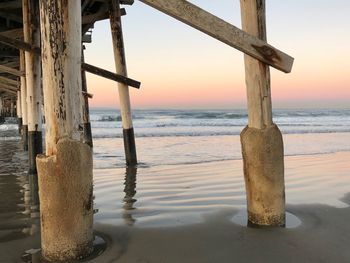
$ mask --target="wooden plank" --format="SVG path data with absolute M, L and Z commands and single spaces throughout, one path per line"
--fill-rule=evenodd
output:
M 270 84 L 270 72 L 269 67 L 265 64 L 248 55 L 244 55 L 245 67 L 245 75 L 247 92 L 248 108 L 248 126 L 254 128 L 260 129 L 269 128 L 272 124 L 272 110 Z M 266 41 L 265 0 L 240 0 L 241 8 L 241 12 L 242 26 L 243 30 L 265 41 Z
M 120 4 L 125 5 L 133 5 L 134 1 L 135 0 L 120 0 Z
M 0 17 L 2 17 L 7 19 L 18 23 L 22 23 L 23 19 L 22 21 L 22 16 L 19 16 L 15 14 L 8 12 L 0 11 Z
M 19 77 L 24 76 L 24 72 L 22 72 L 16 69 L 9 67 L 8 67 L 4 65 L 0 65 L 0 72 L 5 72 Z
M 19 83 L 18 82 L 18 81 L 8 78 L 1 76 L 0 77 L 0 81 L 9 85 L 14 85 L 12 86 L 17 87 Z
M 36 54 L 40 54 L 41 52 L 39 47 L 36 47 L 29 44 L 23 41 L 17 40 L 0 34 L 0 43 L 9 46 L 22 50 L 31 52 L 35 52 Z
M 88 72 L 119 82 L 138 89 L 140 88 L 141 83 L 135 80 L 114 73 L 91 65 L 86 63 L 82 63 L 82 69 L 83 69 Z M 36 54 L 40 54 L 40 48 L 29 44 L 23 41 L 17 40 L 4 36 L 0 35 L 0 43 L 26 51 L 33 52 Z
M 96 13 L 88 15 L 83 16 L 82 19 L 82 23 L 83 25 L 88 24 L 92 24 L 96 22 L 97 21 L 104 20 L 109 18 L 109 14 L 108 11 L 104 10 L 103 11 Z M 126 15 L 126 11 L 123 7 L 121 10 L 121 16 L 122 16 Z
M 0 35 L 6 36 L 11 38 L 18 39 L 23 39 L 23 28 L 15 28 L 17 29 L 13 29 L 5 31 L 0 32 Z
M 21 8 L 22 2 L 21 4 L 21 0 L 14 0 L 16 1 L 12 1 L 4 2 L 0 3 L 0 10 L 15 9 Z
M 138 89 L 140 88 L 141 83 L 137 81 L 109 71 L 96 67 L 86 63 L 82 63 L 82 69 L 90 73 L 109 79 Z
M 0 81 L 0 86 L 4 89 L 12 90 L 13 91 L 17 91 L 18 89 L 18 88 L 8 84 L 1 82 Z
M 0 90 L 7 93 L 15 95 L 17 95 L 17 92 L 12 90 L 11 90 L 4 88 L 0 83 Z
M 268 44 L 264 41 L 243 31 L 238 28 L 219 18 L 191 3 L 185 0 L 139 0 L 142 2 L 182 22 L 201 31 L 206 34 L 243 52 L 277 69 L 287 73 L 291 71 L 294 59 L 288 55 Z

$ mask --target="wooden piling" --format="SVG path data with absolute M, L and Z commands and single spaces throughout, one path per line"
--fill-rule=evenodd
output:
M 137 164 L 137 159 L 133 125 L 129 92 L 129 87 L 122 83 L 118 83 L 118 88 L 123 131 L 124 145 L 126 164 L 130 166 Z M 115 65 L 117 74 L 127 77 L 127 72 L 125 54 L 123 36 L 121 19 L 120 2 L 119 0 L 113 1 L 109 1 L 109 13 L 113 46 Z
M 248 220 L 250 224 L 274 226 L 285 226 L 285 201 L 284 178 L 283 142 L 281 133 L 276 125 L 272 122 L 272 114 L 269 66 L 247 55 L 244 55 L 248 106 L 248 126 L 242 131 L 241 136 L 242 149 L 247 197 Z M 243 30 L 252 35 L 266 41 L 265 4 L 265 0 L 240 0 L 242 24 Z
M 44 95 L 44 107 L 46 122 L 46 155 L 39 155 L 37 159 L 40 205 L 42 254 L 45 259 L 51 261 L 63 261 L 85 257 L 91 253 L 92 249 L 93 233 L 92 229 L 93 217 L 92 158 L 92 148 L 84 142 L 81 111 L 82 106 L 81 61 L 81 1 L 51 0 L 41 0 L 40 5 L 43 83 Z
M 28 149 L 28 123 L 27 106 L 27 102 L 26 98 L 27 98 L 26 77 L 21 75 L 20 80 L 20 85 L 21 97 L 22 121 L 22 136 L 23 148 L 26 152 Z M 20 50 L 20 71 L 26 72 L 25 71 L 25 55 L 23 50 Z
M 89 99 L 87 91 L 87 83 L 85 70 L 81 69 L 82 83 L 82 91 L 83 97 L 82 95 L 83 100 L 82 107 L 83 127 L 84 131 L 84 141 L 92 147 L 93 147 L 93 143 L 92 136 L 91 126 L 89 114 Z M 84 63 L 84 51 L 85 47 L 83 45 L 82 47 L 82 63 Z
M 27 97 L 28 131 L 28 141 L 29 163 L 29 173 L 34 175 L 37 171 L 36 166 L 36 156 L 42 153 L 42 125 L 41 102 L 42 101 L 41 94 L 41 60 L 39 55 L 32 52 L 25 51 L 25 71 L 26 79 Z M 23 21 L 24 41 L 33 46 L 40 46 L 39 10 L 39 2 L 36 0 L 22 0 Z
M 17 100 L 16 104 L 17 108 L 16 106 L 17 113 L 18 129 L 19 134 L 23 133 L 22 132 L 22 113 L 21 102 L 22 104 L 21 99 L 21 92 L 19 89 L 17 92 Z

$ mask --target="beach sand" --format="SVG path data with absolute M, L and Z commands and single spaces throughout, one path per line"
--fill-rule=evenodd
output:
M 205 262 L 350 262 L 350 252 L 348 245 L 350 238 L 350 195 L 348 191 L 350 184 L 350 152 L 345 152 L 330 154 L 286 157 L 286 187 L 287 211 L 301 220 L 301 224 L 295 228 L 250 228 L 233 223 L 233 217 L 244 210 L 240 196 L 236 205 L 229 205 L 235 198 L 228 198 L 226 193 L 230 192 L 233 182 L 225 182 L 226 178 L 242 178 L 234 184 L 238 188 L 242 188 L 243 178 L 241 160 L 174 166 L 167 170 L 163 167 L 139 168 L 135 209 L 130 211 L 134 224 L 121 223 L 126 217 L 120 214 L 113 225 L 113 216 L 122 213 L 123 204 L 118 204 L 121 208 L 110 212 L 104 203 L 109 190 L 98 180 L 104 180 L 109 184 L 108 174 L 112 173 L 120 187 L 114 189 L 115 198 L 122 200 L 125 194 L 122 179 L 124 175 L 122 169 L 102 170 L 95 171 L 96 184 L 102 187 L 96 189 L 96 206 L 100 211 L 95 216 L 94 228 L 97 234 L 105 238 L 108 244 L 106 251 L 91 262 Z M 28 236 L 20 225 L 10 227 L 3 224 L 2 218 L 0 230 L 0 263 L 22 262 L 20 256 L 27 249 L 40 247 L 39 234 Z M 150 195 L 155 184 L 154 179 L 161 172 L 164 185 L 169 185 L 162 194 L 158 192 L 157 197 Z M 179 188 L 175 178 L 181 176 L 182 191 L 186 191 L 188 184 L 191 189 L 190 193 L 178 192 L 170 199 L 169 194 L 173 190 L 169 184 L 173 182 L 175 189 Z M 157 209 L 155 224 L 142 215 L 143 211 L 152 215 L 151 208 Z M 164 204 L 158 203 L 159 207 L 154 208 L 155 200 L 161 196 L 168 198 Z M 205 174 L 202 178 L 183 179 L 197 174 Z M 208 198 L 198 201 L 198 195 L 203 195 L 207 191 Z M 214 180 L 203 180 L 209 174 L 218 177 Z M 169 200 L 175 204 L 173 209 L 166 210 Z M 33 222 L 28 220 L 26 224 L 26 232 Z M 178 217 L 170 223 L 165 222 L 172 217 Z M 193 197 L 198 203 L 188 203 Z M 214 185 L 221 182 L 216 191 Z M 185 206 L 189 206 L 192 210 L 188 212 Z M 206 207 L 202 205 L 207 202 L 211 203 Z M 179 220 L 182 224 L 172 224 Z M 217 203 L 218 209 L 212 209 Z M 142 202 L 142 198 L 150 199 Z M 239 189 L 243 194 L 245 189 Z M 221 201 L 225 205 L 218 205 Z M 143 205 L 148 208 L 143 210 Z M 213 184 L 204 187 L 208 183 Z M 221 186 L 228 184 L 226 188 Z

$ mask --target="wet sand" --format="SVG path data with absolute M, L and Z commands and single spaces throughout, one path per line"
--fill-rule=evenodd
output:
M 230 219 L 233 215 L 232 211 L 224 211 L 207 216 L 205 223 L 189 226 L 170 228 L 158 228 L 146 229 L 122 227 L 116 227 L 96 224 L 95 229 L 108 234 L 110 243 L 108 249 L 95 262 L 206 262 L 313 262 L 345 262 L 350 262 L 350 252 L 348 248 L 350 237 L 350 228 L 348 223 L 350 219 L 350 208 L 337 208 L 321 205 L 287 206 L 289 211 L 301 219 L 302 225 L 294 229 L 257 229 L 244 227 L 233 224 Z M 343 200 L 350 204 L 350 194 Z
M 350 262 L 350 252 L 348 245 L 350 238 L 350 193 L 348 193 L 350 184 L 350 152 L 343 152 L 331 154 L 286 157 L 286 177 L 287 211 L 298 217 L 302 222 L 299 227 L 286 229 L 281 228 L 263 229 L 248 228 L 234 223 L 231 219 L 244 208 L 241 161 L 229 161 L 177 166 L 139 168 L 137 180 L 127 186 L 127 181 L 123 182 L 125 170 L 117 169 L 95 171 L 96 197 L 96 207 L 101 210 L 95 216 L 94 228 L 97 234 L 105 237 L 108 242 L 107 250 L 101 255 L 90 262 L 209 262 Z M 0 213 L 0 263 L 22 262 L 20 256 L 27 249 L 40 247 L 39 233 L 29 235 L 35 232 L 35 222 L 27 215 L 22 213 L 28 207 L 21 204 L 26 196 L 25 192 L 8 200 L 2 194 L 3 202 Z M 17 187 L 26 189 L 25 176 L 17 173 L 15 181 L 11 182 Z M 117 188 L 113 184 L 109 190 L 110 180 L 116 180 Z M 1 193 L 10 186 L 1 187 Z M 166 187 L 162 193 L 158 188 Z M 7 211 L 8 208 L 14 208 L 13 212 Z M 203 176 L 193 178 L 197 173 Z M 241 189 L 236 194 L 235 187 Z

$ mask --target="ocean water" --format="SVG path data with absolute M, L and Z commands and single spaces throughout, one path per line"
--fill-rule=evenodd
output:
M 133 116 L 139 165 L 135 168 L 127 168 L 125 164 L 120 113 L 113 109 L 91 109 L 91 120 L 94 148 L 94 167 L 95 223 L 118 225 L 134 225 L 140 227 L 158 227 L 183 225 L 202 222 L 206 215 L 224 210 L 233 211 L 245 209 L 246 202 L 239 134 L 247 123 L 247 113 L 243 110 L 133 110 Z M 340 208 L 348 206 L 341 198 L 350 190 L 350 109 L 302 109 L 284 110 L 274 110 L 274 121 L 283 133 L 285 158 L 286 199 L 288 205 L 309 204 L 324 204 Z M 26 173 L 27 161 L 26 154 L 21 149 L 21 143 L 16 124 L 6 123 L 0 126 L 0 195 L 6 195 L 8 202 L 0 205 L 0 220 L 9 224 L 14 220 L 24 220 L 27 231 L 32 231 L 33 226 L 28 208 L 33 206 L 33 187 Z M 13 191 L 3 191 L 13 186 Z
M 138 155 L 142 165 L 151 166 L 175 164 L 189 164 L 241 159 L 239 135 L 247 123 L 247 113 L 243 110 L 134 110 L 133 116 Z M 274 121 L 279 127 L 285 138 L 285 156 L 312 154 L 322 154 L 350 150 L 349 134 L 350 130 L 350 110 L 323 110 L 319 109 L 307 110 L 289 109 L 287 110 L 275 110 L 273 114 Z M 94 152 L 96 161 L 95 168 L 109 168 L 117 166 L 124 166 L 124 152 L 119 140 L 122 136 L 121 117 L 117 110 L 97 109 L 91 111 L 91 119 L 92 131 L 95 144 Z M 327 134 L 331 140 L 322 140 Z

